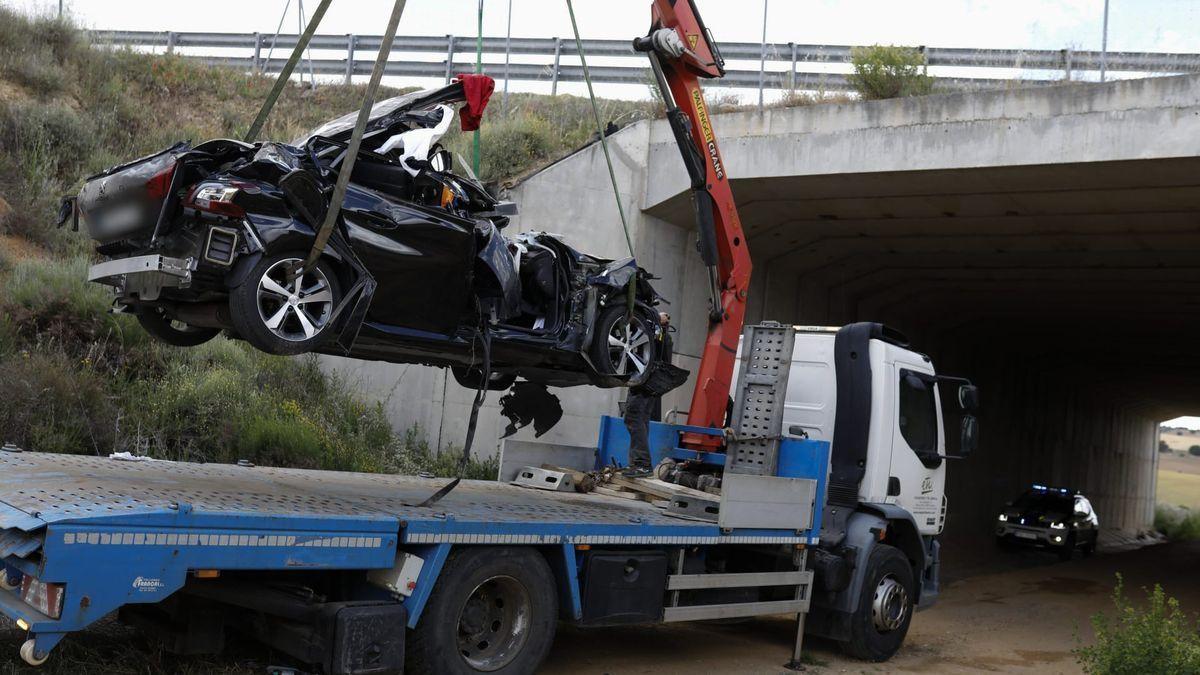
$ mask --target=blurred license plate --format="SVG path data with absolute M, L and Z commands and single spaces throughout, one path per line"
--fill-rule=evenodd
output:
M 1024 532 L 1016 532 L 1016 537 L 1024 539 L 1037 539 L 1037 535 L 1032 533 Z

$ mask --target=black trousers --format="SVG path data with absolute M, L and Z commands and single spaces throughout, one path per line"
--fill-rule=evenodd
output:
M 660 397 L 650 395 L 641 391 L 637 388 L 632 388 L 628 396 L 625 407 L 624 422 L 630 437 L 629 466 L 651 468 L 652 462 L 648 442 L 649 423 L 660 403 Z

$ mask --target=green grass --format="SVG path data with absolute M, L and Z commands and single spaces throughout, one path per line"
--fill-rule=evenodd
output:
M 1169 470 L 1160 469 L 1157 478 L 1158 483 L 1157 494 L 1159 502 L 1180 506 L 1185 506 L 1200 512 L 1200 474 L 1192 474 Z
M 1156 508 L 1155 517 L 1155 528 L 1171 539 L 1179 541 L 1195 541 L 1200 540 L 1200 511 L 1189 508 L 1160 503 Z

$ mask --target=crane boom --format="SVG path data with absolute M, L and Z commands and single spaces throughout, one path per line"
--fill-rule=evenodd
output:
M 634 39 L 634 49 L 648 54 L 661 93 L 666 104 L 667 115 L 691 180 L 692 199 L 696 214 L 699 253 L 709 271 L 711 299 L 708 329 L 688 416 L 688 425 L 721 428 L 724 421 L 748 294 L 752 264 L 726 172 L 699 80 L 723 77 L 724 64 L 717 47 L 703 23 L 692 0 L 652 0 L 652 27 L 647 37 Z M 689 445 L 710 446 L 717 442 L 712 436 L 688 435 L 683 441 Z

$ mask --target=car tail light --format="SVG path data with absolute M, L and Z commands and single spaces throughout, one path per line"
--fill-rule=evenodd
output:
M 155 200 L 160 200 L 166 197 L 169 191 L 176 170 L 177 164 L 172 164 L 165 169 L 155 174 L 145 183 L 146 193 L 149 198 Z
M 196 187 L 189 198 L 187 204 L 199 210 L 221 215 L 242 218 L 246 215 L 243 208 L 233 203 L 233 199 L 240 191 L 239 187 L 218 183 L 206 183 Z
M 25 575 L 22 580 L 20 596 L 25 603 L 47 616 L 54 619 L 60 618 L 62 612 L 65 584 L 45 583 L 29 575 Z

